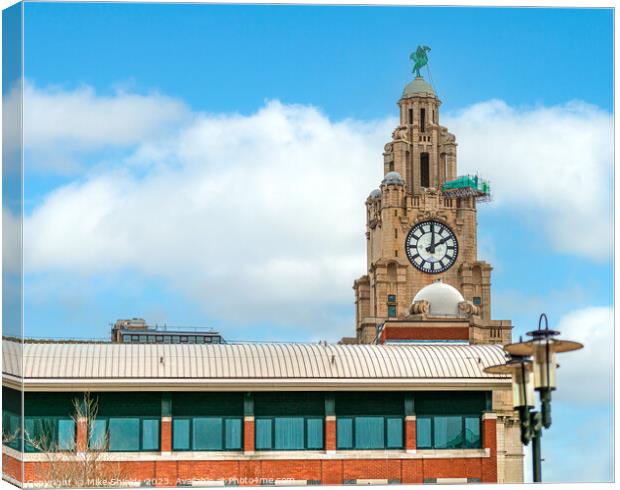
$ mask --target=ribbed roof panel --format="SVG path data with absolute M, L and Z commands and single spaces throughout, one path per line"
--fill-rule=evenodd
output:
M 221 344 L 217 345 L 179 344 L 35 343 L 25 343 L 3 340 L 3 373 L 19 377 L 22 353 L 24 360 L 24 378 L 101 379 L 130 378 L 172 379 L 186 378 L 215 379 L 295 379 L 322 378 L 339 379 L 446 378 L 490 378 L 497 377 L 483 372 L 484 367 L 505 362 L 503 348 L 498 345 L 451 345 L 447 344 L 387 345 L 259 344 Z

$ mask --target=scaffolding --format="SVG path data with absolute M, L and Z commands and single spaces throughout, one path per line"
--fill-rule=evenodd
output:
M 491 190 L 489 181 L 478 177 L 477 175 L 465 175 L 457 177 L 455 180 L 445 182 L 441 188 L 443 195 L 450 198 L 469 197 L 474 197 L 479 202 L 489 202 L 491 199 Z

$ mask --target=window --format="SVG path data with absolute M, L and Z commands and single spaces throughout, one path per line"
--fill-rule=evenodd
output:
M 408 120 L 409 124 L 413 124 L 413 109 L 411 108 L 409 108 L 408 113 Z
M 210 451 L 233 450 L 240 450 L 242 447 L 242 417 L 231 417 L 211 416 L 209 417 L 177 417 L 173 418 L 173 450 L 180 451 L 187 450 Z
M 156 342 L 159 343 L 163 343 L 164 339 L 163 335 L 157 335 L 156 338 Z
M 346 418 L 337 418 L 337 445 L 338 449 L 353 449 L 353 418 L 350 417 Z
M 421 108 L 420 113 L 420 130 L 421 132 L 425 132 L 425 119 L 426 113 L 425 108 Z
M 155 336 L 153 335 L 148 335 L 147 340 L 148 343 L 155 343 L 156 339 L 155 341 Z
M 323 449 L 324 444 L 323 439 L 323 417 L 292 416 L 276 416 L 272 417 L 256 417 L 256 450 L 288 450 Z
M 4 445 L 11 447 L 15 449 L 20 449 L 20 416 L 10 411 L 3 410 L 3 414 L 2 426 L 3 444 Z
M 139 440 L 140 422 L 140 418 L 111 418 L 108 422 L 108 449 L 111 451 L 138 451 L 140 448 Z
M 403 449 L 403 416 L 356 416 L 352 417 L 337 417 L 337 449 L 358 449 L 362 450 L 377 449 Z
M 421 153 L 420 158 L 420 185 L 427 188 L 430 187 L 430 179 L 429 158 L 429 154 L 425 152 L 426 153 Z
M 139 340 L 141 343 L 145 343 L 147 340 L 147 335 L 139 335 Z
M 205 343 L 204 342 L 204 336 L 200 335 L 196 336 L 196 343 L 201 344 Z
M 396 295 L 392 294 L 389 294 L 388 297 L 388 306 L 387 304 L 388 316 L 390 318 L 394 318 L 397 316 L 397 312 Z
M 473 304 L 476 305 L 481 305 L 481 297 L 473 297 Z
M 66 451 L 74 449 L 76 437 L 75 428 L 75 423 L 72 418 L 64 417 L 26 417 L 24 423 L 25 438 L 24 439 L 24 448 L 26 452 L 45 452 Z M 5 433 L 9 433 L 9 446 L 19 448 L 19 438 L 16 437 L 19 432 L 19 419 L 17 416 L 9 415 L 8 424 L 5 429 Z
M 444 416 L 418 416 L 416 422 L 416 442 L 418 448 L 448 449 L 481 448 L 480 419 L 478 416 L 466 416 L 446 415 Z
M 108 418 L 99 418 L 91 422 L 89 433 L 89 448 L 94 449 L 113 451 L 159 451 L 160 445 L 160 418 L 124 417 L 110 417 Z

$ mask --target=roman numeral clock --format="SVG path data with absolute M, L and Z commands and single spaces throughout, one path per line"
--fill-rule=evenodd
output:
M 446 271 L 454 264 L 458 255 L 458 242 L 454 233 L 446 224 L 433 220 L 427 220 L 419 223 L 412 227 L 407 235 L 405 243 L 405 250 L 408 258 L 412 265 L 421 271 L 431 274 L 435 274 Z

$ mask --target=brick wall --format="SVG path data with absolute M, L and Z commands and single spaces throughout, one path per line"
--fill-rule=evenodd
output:
M 403 483 L 422 483 L 424 479 L 437 478 L 477 478 L 484 482 L 496 481 L 496 467 L 493 449 L 491 458 L 427 458 L 405 459 L 329 459 L 297 460 L 245 460 L 205 461 L 183 460 L 155 461 L 129 461 L 121 463 L 123 474 L 127 480 L 152 483 L 158 486 L 172 486 L 193 480 L 208 481 L 235 481 L 242 486 L 257 485 L 275 480 L 291 479 L 296 480 L 311 480 L 325 484 L 343 484 L 352 480 L 371 479 L 382 479 L 396 481 Z M 25 479 L 32 481 L 36 479 L 45 463 L 26 462 L 25 467 Z M 19 473 L 19 462 L 6 454 L 3 456 L 4 471 L 14 475 Z M 495 424 L 494 420 L 484 421 L 489 429 Z M 108 463 L 113 466 L 119 463 Z

